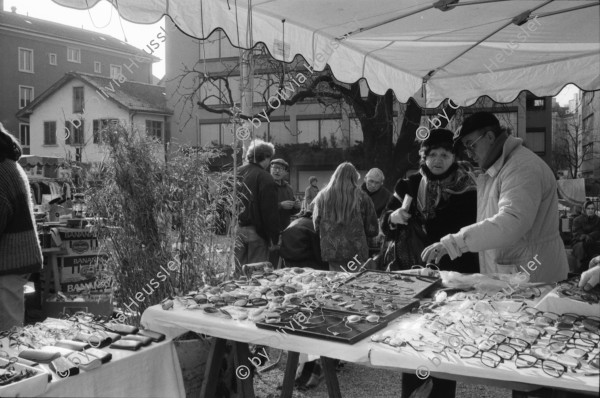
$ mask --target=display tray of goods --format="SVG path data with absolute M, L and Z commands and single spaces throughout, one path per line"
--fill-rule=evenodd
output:
M 6 357 L 2 356 L 0 359 L 0 397 L 14 397 L 18 396 L 27 397 L 31 397 L 40 395 L 45 392 L 48 383 L 51 379 L 51 375 L 41 369 L 25 365 L 21 363 L 17 362 L 18 357 Z
M 543 376 L 556 378 L 573 376 L 598 379 L 599 367 L 600 317 L 552 312 L 533 307 L 523 301 L 483 299 L 474 299 L 472 295 L 458 293 L 441 303 L 435 303 L 419 310 L 420 314 L 412 314 L 399 318 L 393 326 L 382 333 L 371 336 L 371 340 L 379 346 L 415 355 L 440 355 L 442 363 L 465 364 L 536 376 Z M 381 363 L 373 363 L 377 365 L 386 365 Z
M 0 352 L 0 396 L 36 396 L 46 391 L 46 385 L 51 378 L 58 379 L 77 376 L 82 372 L 91 372 L 112 360 L 112 353 L 107 349 L 136 351 L 165 339 L 165 335 L 148 330 L 141 330 L 134 326 L 124 324 L 108 317 L 97 316 L 89 313 L 78 312 L 62 319 L 48 318 L 43 322 L 23 327 L 17 327 L 2 333 L 5 350 Z
M 342 311 L 357 312 L 361 314 L 373 314 L 381 316 L 385 320 L 391 320 L 415 307 L 416 298 L 428 296 L 442 281 L 436 277 L 424 276 L 402 273 L 393 273 L 368 270 L 361 272 L 334 286 L 332 292 L 317 296 L 317 300 L 322 307 Z
M 279 270 L 256 270 L 235 280 L 227 281 L 215 286 L 207 286 L 174 299 L 163 301 L 163 309 L 172 309 L 175 303 L 189 310 L 200 311 L 204 314 L 237 320 L 250 320 L 260 328 L 353 344 L 386 326 L 389 320 L 417 307 L 419 302 L 415 297 L 426 293 L 440 281 L 436 278 L 365 271 L 355 274 L 320 271 L 307 268 L 287 268 Z

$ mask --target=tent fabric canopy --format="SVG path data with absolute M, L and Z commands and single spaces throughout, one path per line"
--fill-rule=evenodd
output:
M 514 0 L 445 0 L 425 2 L 421 0 L 169 0 L 114 0 L 122 17 L 135 23 L 154 23 L 167 13 L 183 32 L 198 38 L 206 38 L 217 28 L 223 29 L 234 46 L 250 48 L 262 41 L 276 59 L 291 62 L 297 54 L 302 54 L 310 68 L 320 72 L 328 63 L 337 80 L 350 84 L 364 77 L 373 93 L 382 94 L 391 88 L 401 103 L 426 91 L 425 106 L 435 107 L 448 97 L 457 105 L 465 106 L 473 104 L 480 96 L 487 95 L 497 102 L 512 102 L 522 90 L 528 90 L 538 96 L 556 95 L 565 85 L 572 83 L 584 90 L 600 90 L 600 0 Z M 79 9 L 91 8 L 100 0 L 53 0 L 56 4 Z

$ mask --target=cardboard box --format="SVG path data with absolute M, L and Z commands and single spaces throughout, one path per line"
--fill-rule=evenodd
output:
M 60 318 L 62 316 L 67 315 L 71 315 L 79 311 L 87 312 L 92 314 L 110 316 L 113 312 L 112 294 L 106 294 L 104 295 L 93 295 L 94 299 L 89 301 L 45 301 L 43 304 L 43 312 L 46 317 Z

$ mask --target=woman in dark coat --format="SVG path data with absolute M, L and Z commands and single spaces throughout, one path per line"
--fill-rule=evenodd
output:
M 387 265 L 391 263 L 390 269 L 405 269 L 422 262 L 420 255 L 424 247 L 436 242 L 448 234 L 459 232 L 462 227 L 475 223 L 477 208 L 476 185 L 468 163 L 457 162 L 453 140 L 453 132 L 445 129 L 434 129 L 422 143 L 420 151 L 421 159 L 420 173 L 398 181 L 394 190 L 394 195 L 383 214 L 381 228 L 387 239 L 391 240 L 395 243 L 388 250 L 385 260 Z M 479 269 L 477 253 L 469 253 L 451 261 L 448 256 L 444 256 L 438 267 L 442 270 L 455 271 L 465 273 L 478 273 Z M 408 211 L 401 209 L 403 198 L 407 194 L 413 198 Z
M 475 180 L 470 172 L 470 166 L 466 163 L 456 161 L 456 154 L 453 141 L 453 133 L 445 129 L 436 129 L 431 131 L 428 137 L 422 142 L 420 151 L 421 159 L 420 173 L 398 181 L 394 190 L 394 194 L 383 215 L 381 229 L 388 239 L 392 239 L 395 247 L 391 247 L 391 256 L 387 255 L 392 263 L 390 269 L 405 269 L 422 262 L 420 255 L 424 247 L 436 242 L 448 234 L 457 232 L 464 226 L 476 223 L 477 201 Z M 475 273 L 479 272 L 478 253 L 468 253 L 452 261 L 445 255 L 438 266 L 442 270 Z M 434 378 L 430 398 L 455 398 L 456 381 Z M 402 377 L 402 397 L 408 397 L 424 382 L 414 374 L 404 373 Z M 408 194 L 413 198 L 408 211 L 402 209 L 403 199 Z

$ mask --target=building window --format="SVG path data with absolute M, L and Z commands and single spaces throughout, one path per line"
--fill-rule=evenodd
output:
M 146 126 L 147 134 L 150 136 L 155 137 L 161 139 L 162 137 L 163 122 L 161 121 L 150 120 L 146 120 Z
M 84 138 L 84 120 L 80 119 L 71 120 L 65 121 L 65 133 L 66 137 L 65 142 L 68 145 L 82 145 L 85 143 Z
M 80 49 L 79 49 L 68 47 L 67 50 L 67 59 L 69 62 L 80 63 L 81 63 L 81 58 Z
M 19 135 L 21 146 L 24 147 L 29 147 L 30 145 L 30 125 L 28 124 L 24 124 L 20 123 L 19 126 L 20 137 Z
M 319 120 L 297 120 L 297 127 L 298 143 L 320 143 L 319 126 Z
M 73 87 L 73 113 L 82 113 L 84 110 L 84 87 Z
M 29 86 L 21 86 L 20 84 L 19 89 L 19 109 L 21 109 L 27 106 L 33 100 L 34 88 Z
M 57 144 L 56 135 L 56 121 L 47 121 L 49 122 L 44 122 L 44 145 L 55 145 Z
M 527 97 L 526 103 L 527 105 L 527 110 L 535 110 L 533 111 L 540 110 L 544 110 L 545 108 L 545 98 L 543 98 L 531 96 L 532 97 Z
M 542 156 L 545 155 L 546 133 L 546 129 L 542 127 L 540 128 L 527 128 L 526 133 L 526 143 L 528 148 L 537 154 Z
M 19 47 L 18 49 L 19 55 L 18 59 L 19 65 L 18 64 L 19 71 L 33 73 L 34 71 L 34 54 L 32 49 L 23 48 Z
M 95 61 L 94 64 L 94 73 L 101 73 L 101 62 Z
M 110 67 L 110 76 L 114 81 L 114 79 L 118 79 L 122 72 L 121 66 L 119 65 L 115 65 L 111 64 Z
M 221 124 L 200 124 L 200 146 L 213 145 L 221 145 L 220 128 Z
M 53 53 L 49 53 L 49 64 L 52 65 L 57 65 L 57 54 Z
M 119 123 L 119 119 L 94 119 L 93 122 L 93 144 L 101 144 L 104 140 L 106 138 L 106 134 L 115 130 Z

